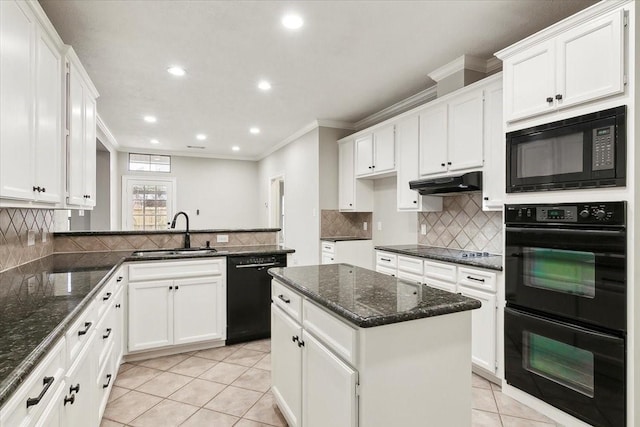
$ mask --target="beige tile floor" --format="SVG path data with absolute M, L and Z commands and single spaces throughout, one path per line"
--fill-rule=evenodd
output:
M 275 405 L 270 391 L 270 340 L 262 340 L 248 343 L 122 364 L 100 426 L 169 427 L 177 426 L 196 427 L 286 427 L 286 422 Z M 500 388 L 477 376 L 473 375 L 473 407 L 472 414 L 473 426 L 492 427 L 542 427 L 555 426 L 554 422 L 533 410 L 502 394 Z

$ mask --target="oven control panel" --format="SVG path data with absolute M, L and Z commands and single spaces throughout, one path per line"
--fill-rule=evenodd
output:
M 591 203 L 573 203 L 553 205 L 545 205 L 541 204 L 531 205 L 506 205 L 505 223 L 521 224 L 554 223 L 625 225 L 626 202 L 593 202 Z

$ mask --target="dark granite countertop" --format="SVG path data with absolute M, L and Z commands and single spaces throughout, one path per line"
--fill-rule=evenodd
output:
M 323 241 L 335 242 L 344 241 L 351 241 L 368 240 L 372 240 L 372 238 L 363 237 L 347 236 L 340 236 L 336 237 L 321 237 L 320 240 Z
M 472 256 L 480 252 L 474 251 L 465 251 L 463 250 L 412 244 L 409 245 L 376 246 L 374 249 L 411 256 L 437 260 L 494 270 L 503 271 L 502 256 L 498 254 L 488 254 L 488 256 Z
M 140 261 L 171 260 L 183 258 L 195 258 L 283 253 L 291 253 L 295 251 L 279 245 L 260 245 L 256 246 L 232 246 L 211 255 L 187 255 L 156 257 L 131 257 L 132 251 L 64 253 L 51 255 L 0 273 L 0 407 L 6 402 L 39 362 L 66 331 L 123 262 Z
M 55 232 L 53 236 L 88 236 L 111 235 L 125 235 L 148 234 L 185 234 L 185 229 L 167 229 L 165 230 L 154 230 L 136 231 L 130 230 L 108 231 L 75 231 Z M 240 229 L 198 229 L 188 231 L 192 234 L 203 233 L 234 233 L 257 232 L 277 232 L 281 230 L 280 228 L 248 228 L 244 229 L 238 228 Z
M 348 321 L 359 327 L 367 328 L 480 308 L 481 303 L 477 300 L 424 285 L 420 285 L 348 264 L 329 264 L 327 265 L 273 268 L 268 271 L 273 277 Z

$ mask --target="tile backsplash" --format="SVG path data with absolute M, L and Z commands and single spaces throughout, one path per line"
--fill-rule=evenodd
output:
M 493 253 L 503 253 L 502 212 L 482 211 L 482 194 L 477 192 L 444 197 L 442 212 L 418 213 L 418 243 L 428 245 L 466 250 L 485 251 Z M 421 235 L 420 229 L 424 223 L 427 228 L 427 235 Z
M 47 209 L 30 209 L 0 208 L 0 272 L 53 253 L 53 210 Z M 35 244 L 28 247 L 28 230 L 33 230 L 35 234 Z M 43 233 L 46 241 L 43 243 Z
M 372 212 L 340 212 L 337 210 L 321 210 L 321 222 L 320 237 L 344 237 L 348 236 L 353 237 L 372 238 Z M 362 229 L 365 221 L 368 225 L 367 230 Z

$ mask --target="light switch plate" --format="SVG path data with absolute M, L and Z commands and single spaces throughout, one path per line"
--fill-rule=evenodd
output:
M 31 229 L 33 230 L 28 230 L 27 243 L 28 246 L 32 246 L 35 245 L 35 238 L 36 234 L 35 230 Z
M 217 235 L 216 238 L 218 243 L 226 243 L 230 240 L 229 239 L 228 235 Z
M 427 229 L 426 224 L 421 224 L 421 233 L 422 235 L 426 235 L 427 233 Z

